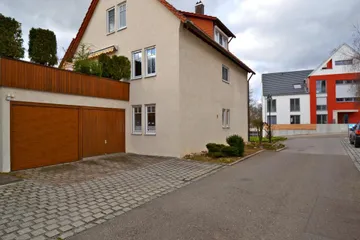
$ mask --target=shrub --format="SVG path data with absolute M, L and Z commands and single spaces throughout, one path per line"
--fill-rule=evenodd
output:
M 224 146 L 226 147 L 222 148 L 222 152 L 224 156 L 230 157 L 234 157 L 239 156 L 239 151 L 237 147 L 229 146 Z
M 131 74 L 131 64 L 128 58 L 127 58 L 123 56 L 117 56 L 115 55 L 111 57 L 105 54 L 101 54 L 98 60 L 103 69 L 102 76 L 108 78 L 115 79 L 113 80 L 129 79 Z
M 75 61 L 74 66 L 74 71 L 86 74 L 93 75 L 101 77 L 102 75 L 102 69 L 100 64 L 96 61 L 95 61 L 88 59 L 82 59 L 84 60 L 79 60 Z
M 10 17 L 6 17 L 0 13 L 0 57 L 8 57 L 12 58 L 19 59 L 24 57 L 24 49 L 22 45 L 23 43 L 22 35 L 21 24 L 15 20 L 16 19 Z
M 206 146 L 208 150 L 209 153 L 212 153 L 221 152 L 224 147 L 226 147 L 225 145 L 221 144 L 212 143 L 208 143 Z
M 229 145 L 238 149 L 238 156 L 241 156 L 241 158 L 244 154 L 244 150 L 245 146 L 243 138 L 237 135 L 232 135 L 227 138 L 226 141 Z
M 36 63 L 48 66 L 52 66 L 56 65 L 58 61 L 57 54 L 57 43 L 56 36 L 54 32 L 46 29 L 36 28 L 38 29 L 32 28 L 29 34 L 29 47 L 28 51 L 30 60 Z
M 221 152 L 215 152 L 211 153 L 208 155 L 214 158 L 219 158 L 224 157 L 224 154 Z

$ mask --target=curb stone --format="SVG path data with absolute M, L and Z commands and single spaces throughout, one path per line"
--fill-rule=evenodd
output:
M 227 166 L 232 166 L 247 159 L 257 155 L 265 151 L 264 149 L 262 150 L 260 150 L 257 152 L 247 156 L 239 159 L 236 161 L 232 163 L 227 164 Z
M 276 152 L 279 152 L 284 150 L 287 149 L 287 146 L 284 147 L 280 149 L 276 150 Z

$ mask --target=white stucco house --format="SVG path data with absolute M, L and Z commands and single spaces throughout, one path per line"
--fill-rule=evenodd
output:
M 149 0 L 145 1 L 129 0 L 93 0 L 77 35 L 73 40 L 66 53 L 60 67 L 66 69 L 72 69 L 71 60 L 81 44 L 89 45 L 94 58 L 102 53 L 121 55 L 128 57 L 133 65 L 130 82 L 130 101 L 126 109 L 126 152 L 152 155 L 175 156 L 180 157 L 186 154 L 204 150 L 208 142 L 225 142 L 225 138 L 232 134 L 239 134 L 246 140 L 248 136 L 248 80 L 253 71 L 229 51 L 229 44 L 234 35 L 218 18 L 204 14 L 204 4 L 200 1 L 196 6 L 195 13 L 186 12 L 177 10 L 165 0 Z
M 273 124 L 310 124 L 310 97 L 306 82 L 307 77 L 313 70 L 303 70 L 301 71 L 282 72 L 262 74 L 262 90 L 263 88 L 262 100 L 263 118 L 265 122 Z M 272 100 L 267 100 L 270 95 Z

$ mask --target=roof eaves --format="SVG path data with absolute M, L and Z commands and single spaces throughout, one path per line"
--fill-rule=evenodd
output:
M 257 74 L 255 72 L 239 59 L 229 51 L 224 48 L 217 43 L 205 33 L 195 25 L 189 20 L 187 20 L 184 24 L 184 26 L 195 34 L 218 51 L 227 57 L 231 60 L 236 64 L 248 72 L 253 74 Z
M 73 39 L 62 60 L 59 66 L 60 69 L 63 66 L 64 62 L 70 60 L 68 59 L 72 59 L 75 53 L 86 30 L 88 25 L 97 6 L 99 2 L 99 0 L 92 0 L 92 1 L 85 16 L 77 34 L 75 39 Z

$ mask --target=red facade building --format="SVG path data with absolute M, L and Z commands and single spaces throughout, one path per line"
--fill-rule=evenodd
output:
M 310 118 L 312 124 L 343 123 L 356 123 L 360 121 L 360 99 L 356 92 L 356 82 L 358 84 L 360 71 L 356 67 L 354 57 L 357 52 L 348 45 L 344 44 L 335 51 L 332 56 L 310 74 L 307 80 L 310 96 Z

